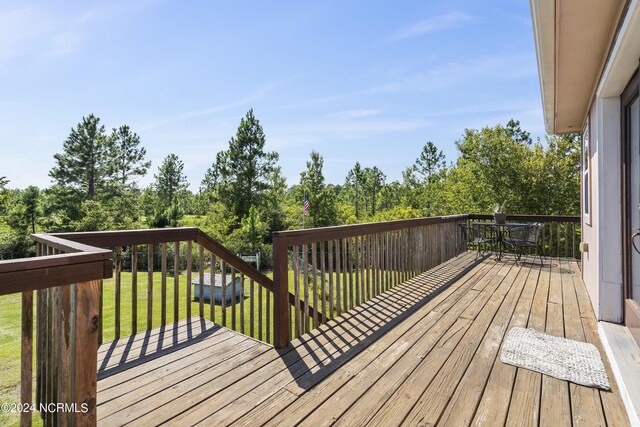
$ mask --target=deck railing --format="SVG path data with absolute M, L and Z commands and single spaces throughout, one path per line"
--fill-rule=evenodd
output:
M 507 215 L 507 222 L 540 223 L 545 225 L 540 237 L 540 243 L 545 257 L 552 258 L 571 258 L 580 259 L 581 255 L 579 250 L 579 246 L 581 239 L 581 224 L 579 216 L 519 215 Z M 493 221 L 493 215 L 477 214 L 469 214 L 469 222 L 486 221 Z
M 110 249 L 114 255 L 114 282 L 100 283 L 100 309 L 101 315 L 100 342 L 118 339 L 195 316 L 209 319 L 215 323 L 269 343 L 272 338 L 273 299 L 272 295 L 273 281 L 219 243 L 197 228 L 174 228 L 145 230 L 52 234 L 56 237 Z M 38 241 L 42 236 L 33 236 Z
M 468 215 L 437 217 L 280 232 L 273 233 L 274 283 L 275 312 L 274 325 L 276 347 L 285 347 L 292 337 L 297 337 L 331 319 L 369 300 L 392 287 L 417 275 L 461 253 L 466 247 L 459 225 L 467 221 Z M 288 296 L 291 291 L 294 295 L 294 310 L 290 312 Z M 315 313 L 305 308 L 310 306 L 317 308 Z
M 37 291 L 36 336 L 36 404 L 66 403 L 87 404 L 87 411 L 41 413 L 46 424 L 95 424 L 97 348 L 100 342 L 129 336 L 196 315 L 283 348 L 294 338 L 370 300 L 385 291 L 467 250 L 461 225 L 470 221 L 493 220 L 491 215 L 459 215 L 281 232 L 274 233 L 274 265 L 273 280 L 257 270 L 197 228 L 187 228 L 33 235 L 37 248 L 37 258 L 0 261 L 0 295 L 22 292 L 22 339 L 21 402 L 32 403 L 33 291 Z M 542 242 L 546 257 L 579 257 L 580 228 L 578 216 L 508 216 L 508 221 L 541 222 L 545 224 Z M 223 283 L 219 303 L 204 300 L 206 281 L 211 286 L 209 295 L 214 296 L 216 278 Z M 31 412 L 21 413 L 21 425 L 31 425 Z M 194 298 L 196 287 L 200 298 Z

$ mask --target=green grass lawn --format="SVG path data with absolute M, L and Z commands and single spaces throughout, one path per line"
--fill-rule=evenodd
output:
M 103 281 L 103 342 L 112 341 L 115 337 L 115 278 Z M 123 272 L 121 284 L 121 337 L 131 336 L 132 326 L 132 274 L 128 272 Z M 254 283 L 254 336 L 258 337 L 259 327 L 262 326 L 262 340 L 270 342 L 273 338 L 273 326 L 269 325 L 269 341 L 267 339 L 267 300 L 268 294 L 266 290 L 262 289 L 262 300 L 258 299 L 259 285 Z M 137 273 L 137 316 L 136 320 L 138 333 L 147 329 L 148 273 Z M 222 322 L 222 307 L 219 303 L 214 306 L 215 323 L 240 331 L 240 311 L 241 305 L 239 301 L 236 305 L 231 305 L 226 308 L 226 324 Z M 161 326 L 162 300 L 161 302 L 162 276 L 160 272 L 153 272 L 153 301 L 152 319 L 154 328 Z M 166 282 L 166 320 L 169 324 L 174 321 L 174 276 L 168 276 Z M 186 275 L 181 273 L 178 294 L 179 320 L 187 317 L 186 282 Z M 245 278 L 244 301 L 244 326 L 246 335 L 250 332 L 250 318 L 251 305 L 249 280 Z M 189 303 L 191 310 L 191 316 L 199 316 L 199 301 L 193 299 L 193 284 L 191 287 L 192 297 Z M 204 317 L 210 320 L 210 303 L 204 300 Z M 232 310 L 236 310 L 236 328 L 232 324 Z M 270 319 L 273 319 L 273 301 L 271 297 L 270 306 Z M 262 305 L 262 321 L 260 325 L 258 305 Z M 199 275 L 195 271 L 191 277 L 195 278 Z
M 5 403 L 11 404 L 20 402 L 20 354 L 21 332 L 21 294 L 11 294 L 0 297 L 0 404 Z M 0 412 L 0 425 L 5 426 L 19 425 L 19 414 L 15 413 L 4 413 Z M 38 416 L 33 417 L 38 423 L 34 425 L 42 425 Z

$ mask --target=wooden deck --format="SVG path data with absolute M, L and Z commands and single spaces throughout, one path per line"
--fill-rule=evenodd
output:
M 289 348 L 282 351 L 197 318 L 166 329 L 103 345 L 99 352 L 98 423 L 104 425 L 196 425 L 382 425 L 568 425 L 572 424 L 623 426 L 630 424 L 610 370 L 613 392 L 603 392 L 500 363 L 499 355 L 502 339 L 511 327 L 530 327 L 556 335 L 594 343 L 606 358 L 598 337 L 596 321 L 576 262 L 547 260 L 544 266 L 510 260 L 474 260 L 475 254 L 469 252 L 403 284 L 293 342 Z

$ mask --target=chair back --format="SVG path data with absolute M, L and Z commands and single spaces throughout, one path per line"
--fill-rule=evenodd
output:
M 530 225 L 529 226 L 529 235 L 528 240 L 529 242 L 537 244 L 540 238 L 540 236 L 545 227 L 546 226 L 542 223 L 534 223 Z
M 541 232 L 544 228 L 544 224 L 538 223 L 531 224 L 515 227 L 508 227 L 508 233 L 509 239 L 513 241 L 526 242 L 532 244 L 537 244 L 539 240 Z

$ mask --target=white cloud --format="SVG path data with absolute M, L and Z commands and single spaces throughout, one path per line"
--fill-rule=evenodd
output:
M 453 11 L 446 14 L 431 17 L 427 19 L 416 22 L 400 29 L 390 36 L 388 40 L 396 41 L 419 36 L 426 34 L 450 30 L 459 27 L 473 19 L 470 15 L 460 13 L 456 11 Z
M 142 2 L 126 2 L 101 5 L 92 9 L 73 9 L 72 11 L 46 5 L 37 7 L 18 8 L 10 10 L 0 8 L 0 61 L 6 61 L 17 57 L 48 58 L 74 53 L 81 47 L 88 34 L 98 21 L 104 21 L 121 16 L 128 16 L 150 6 L 151 0 Z

